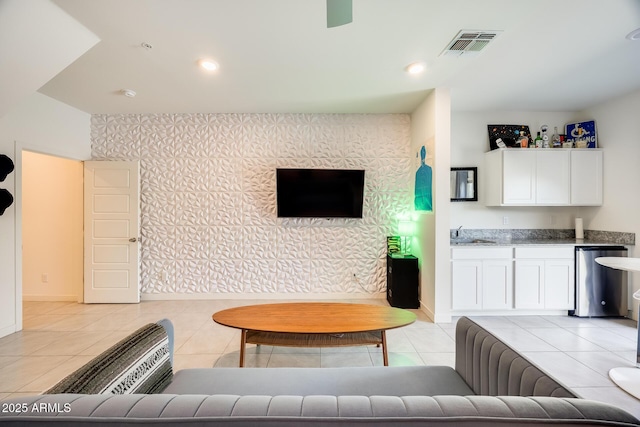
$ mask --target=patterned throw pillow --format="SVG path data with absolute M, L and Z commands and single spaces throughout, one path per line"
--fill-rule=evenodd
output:
M 167 334 L 163 327 L 155 323 L 150 323 L 131 334 L 65 378 L 43 394 L 75 393 L 80 394 L 130 394 L 134 393 L 145 394 L 159 393 L 170 383 L 173 375 L 169 352 L 169 342 Z

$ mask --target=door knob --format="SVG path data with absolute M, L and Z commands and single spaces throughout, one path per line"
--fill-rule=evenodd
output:
M 129 239 L 129 243 L 130 242 L 134 243 L 138 241 L 139 240 L 135 237 L 133 237 Z

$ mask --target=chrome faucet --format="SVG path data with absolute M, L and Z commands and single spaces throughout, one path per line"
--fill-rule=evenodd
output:
M 460 232 L 463 226 L 462 225 L 458 227 L 455 231 L 455 238 L 460 237 Z

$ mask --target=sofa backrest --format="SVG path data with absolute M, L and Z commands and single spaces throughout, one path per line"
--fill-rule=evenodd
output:
M 463 378 L 476 394 L 492 396 L 540 396 L 563 397 L 577 397 L 574 393 L 551 377 L 495 336 L 467 317 L 461 317 L 458 321 L 456 328 L 456 353 L 455 368 L 459 375 Z
M 62 380 L 44 393 L 49 394 L 72 393 L 77 394 L 110 394 L 159 393 L 170 383 L 173 375 L 171 359 L 171 345 L 167 331 L 167 326 L 156 323 L 150 323 L 137 330 L 114 345 Z

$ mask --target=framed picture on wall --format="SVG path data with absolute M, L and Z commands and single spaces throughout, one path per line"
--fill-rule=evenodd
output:
M 531 142 L 531 134 L 528 125 L 515 125 L 493 124 L 487 125 L 489 138 L 490 147 L 491 151 L 500 148 L 521 148 L 517 141 L 522 131 Z M 500 140 L 505 147 L 500 147 Z

